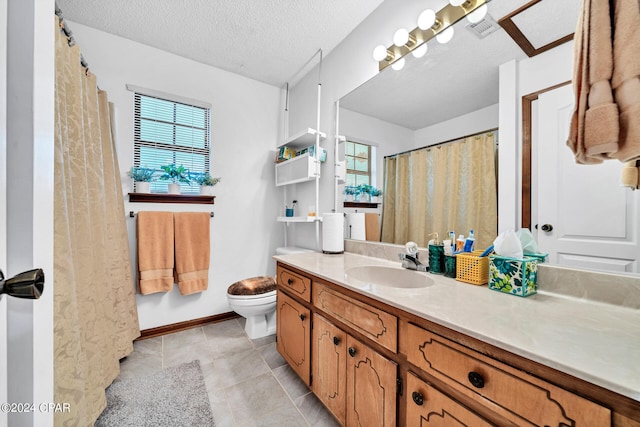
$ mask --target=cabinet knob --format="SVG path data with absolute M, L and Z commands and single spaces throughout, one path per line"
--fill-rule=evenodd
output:
M 289 278 L 287 281 L 288 286 L 289 285 L 292 285 L 293 283 L 293 279 Z
M 333 337 L 333 342 L 336 346 L 340 344 L 340 338 L 336 336 Z
M 479 388 L 483 388 L 485 383 L 484 379 L 479 373 L 475 372 L 471 371 L 473 372 L 469 372 L 468 377 L 469 381 L 474 387 Z
M 424 403 L 424 396 L 420 393 L 416 391 L 415 390 L 412 394 L 412 398 L 415 404 L 419 406 L 422 406 Z
M 352 347 L 349 347 L 348 350 L 348 352 L 351 357 L 355 357 L 356 353 L 356 349 Z
M 304 314 L 300 314 L 299 317 L 301 320 L 302 321 L 304 321 L 306 319 L 306 315 Z

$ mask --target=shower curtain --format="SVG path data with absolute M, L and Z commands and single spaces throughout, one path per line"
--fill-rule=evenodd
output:
M 81 66 L 79 45 L 69 46 L 66 35 L 56 31 L 55 116 L 54 278 L 54 401 L 70 403 L 71 412 L 55 413 L 55 426 L 91 426 L 106 406 L 105 389 L 119 374 L 119 360 L 133 351 L 132 341 L 139 336 L 139 330 L 119 170 L 111 128 L 109 106 L 106 93 L 97 88 L 95 76 Z
M 381 240 L 390 243 L 404 244 L 409 241 L 414 241 L 425 248 L 435 231 L 440 240 L 448 238 L 447 233 L 452 230 L 459 234 L 467 235 L 470 229 L 474 229 L 477 249 L 483 249 L 492 243 L 497 234 L 497 194 L 495 148 L 495 132 L 490 132 L 471 136 L 448 144 L 424 148 L 395 156 L 385 158 L 384 193 Z

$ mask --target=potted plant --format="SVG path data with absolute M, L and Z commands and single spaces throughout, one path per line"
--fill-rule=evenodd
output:
M 358 198 L 361 193 L 361 190 L 359 186 L 350 185 L 346 185 L 344 189 L 344 193 L 347 197 L 348 201 L 357 201 Z
M 212 195 L 212 189 L 217 183 L 221 181 L 220 177 L 213 178 L 209 173 L 195 173 L 197 174 L 192 174 L 193 176 L 192 180 L 200 185 L 200 195 Z
M 380 200 L 378 198 L 382 195 L 382 191 L 381 190 L 374 187 L 372 187 L 370 191 L 371 201 L 376 203 Z
M 172 181 L 168 186 L 168 194 L 180 194 L 180 183 L 190 184 L 189 171 L 183 165 L 177 166 L 174 164 L 168 164 L 170 165 L 161 166 L 161 168 L 165 173 L 159 177 L 163 180 Z
M 135 192 L 140 193 L 150 193 L 150 183 L 155 180 L 155 170 L 150 168 L 132 166 L 130 170 L 127 172 L 128 176 L 132 178 L 135 184 Z
M 382 191 L 371 185 L 366 184 L 362 184 L 359 186 L 362 194 L 365 194 L 366 197 L 368 202 L 377 202 L 377 197 L 379 197 L 382 193 Z

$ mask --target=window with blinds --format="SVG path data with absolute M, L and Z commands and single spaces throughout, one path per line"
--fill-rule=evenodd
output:
M 210 109 L 137 93 L 134 94 L 134 166 L 155 169 L 158 177 L 164 173 L 160 167 L 172 164 L 178 166 L 182 165 L 192 174 L 210 172 Z M 157 193 L 167 193 L 170 181 L 156 180 L 151 183 L 151 191 Z M 199 194 L 199 186 L 195 183 L 187 184 L 181 183 L 181 194 Z
M 368 145 L 363 144 L 350 141 L 346 141 L 345 152 L 345 159 L 347 163 L 346 170 L 346 185 L 357 186 L 362 184 L 371 185 L 372 147 Z

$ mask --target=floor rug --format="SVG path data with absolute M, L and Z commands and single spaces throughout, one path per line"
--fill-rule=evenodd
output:
M 168 368 L 150 376 L 121 381 L 116 381 L 106 390 L 107 400 L 107 407 L 95 423 L 99 427 L 164 427 L 200 427 L 215 426 L 199 360 L 175 367 Z

